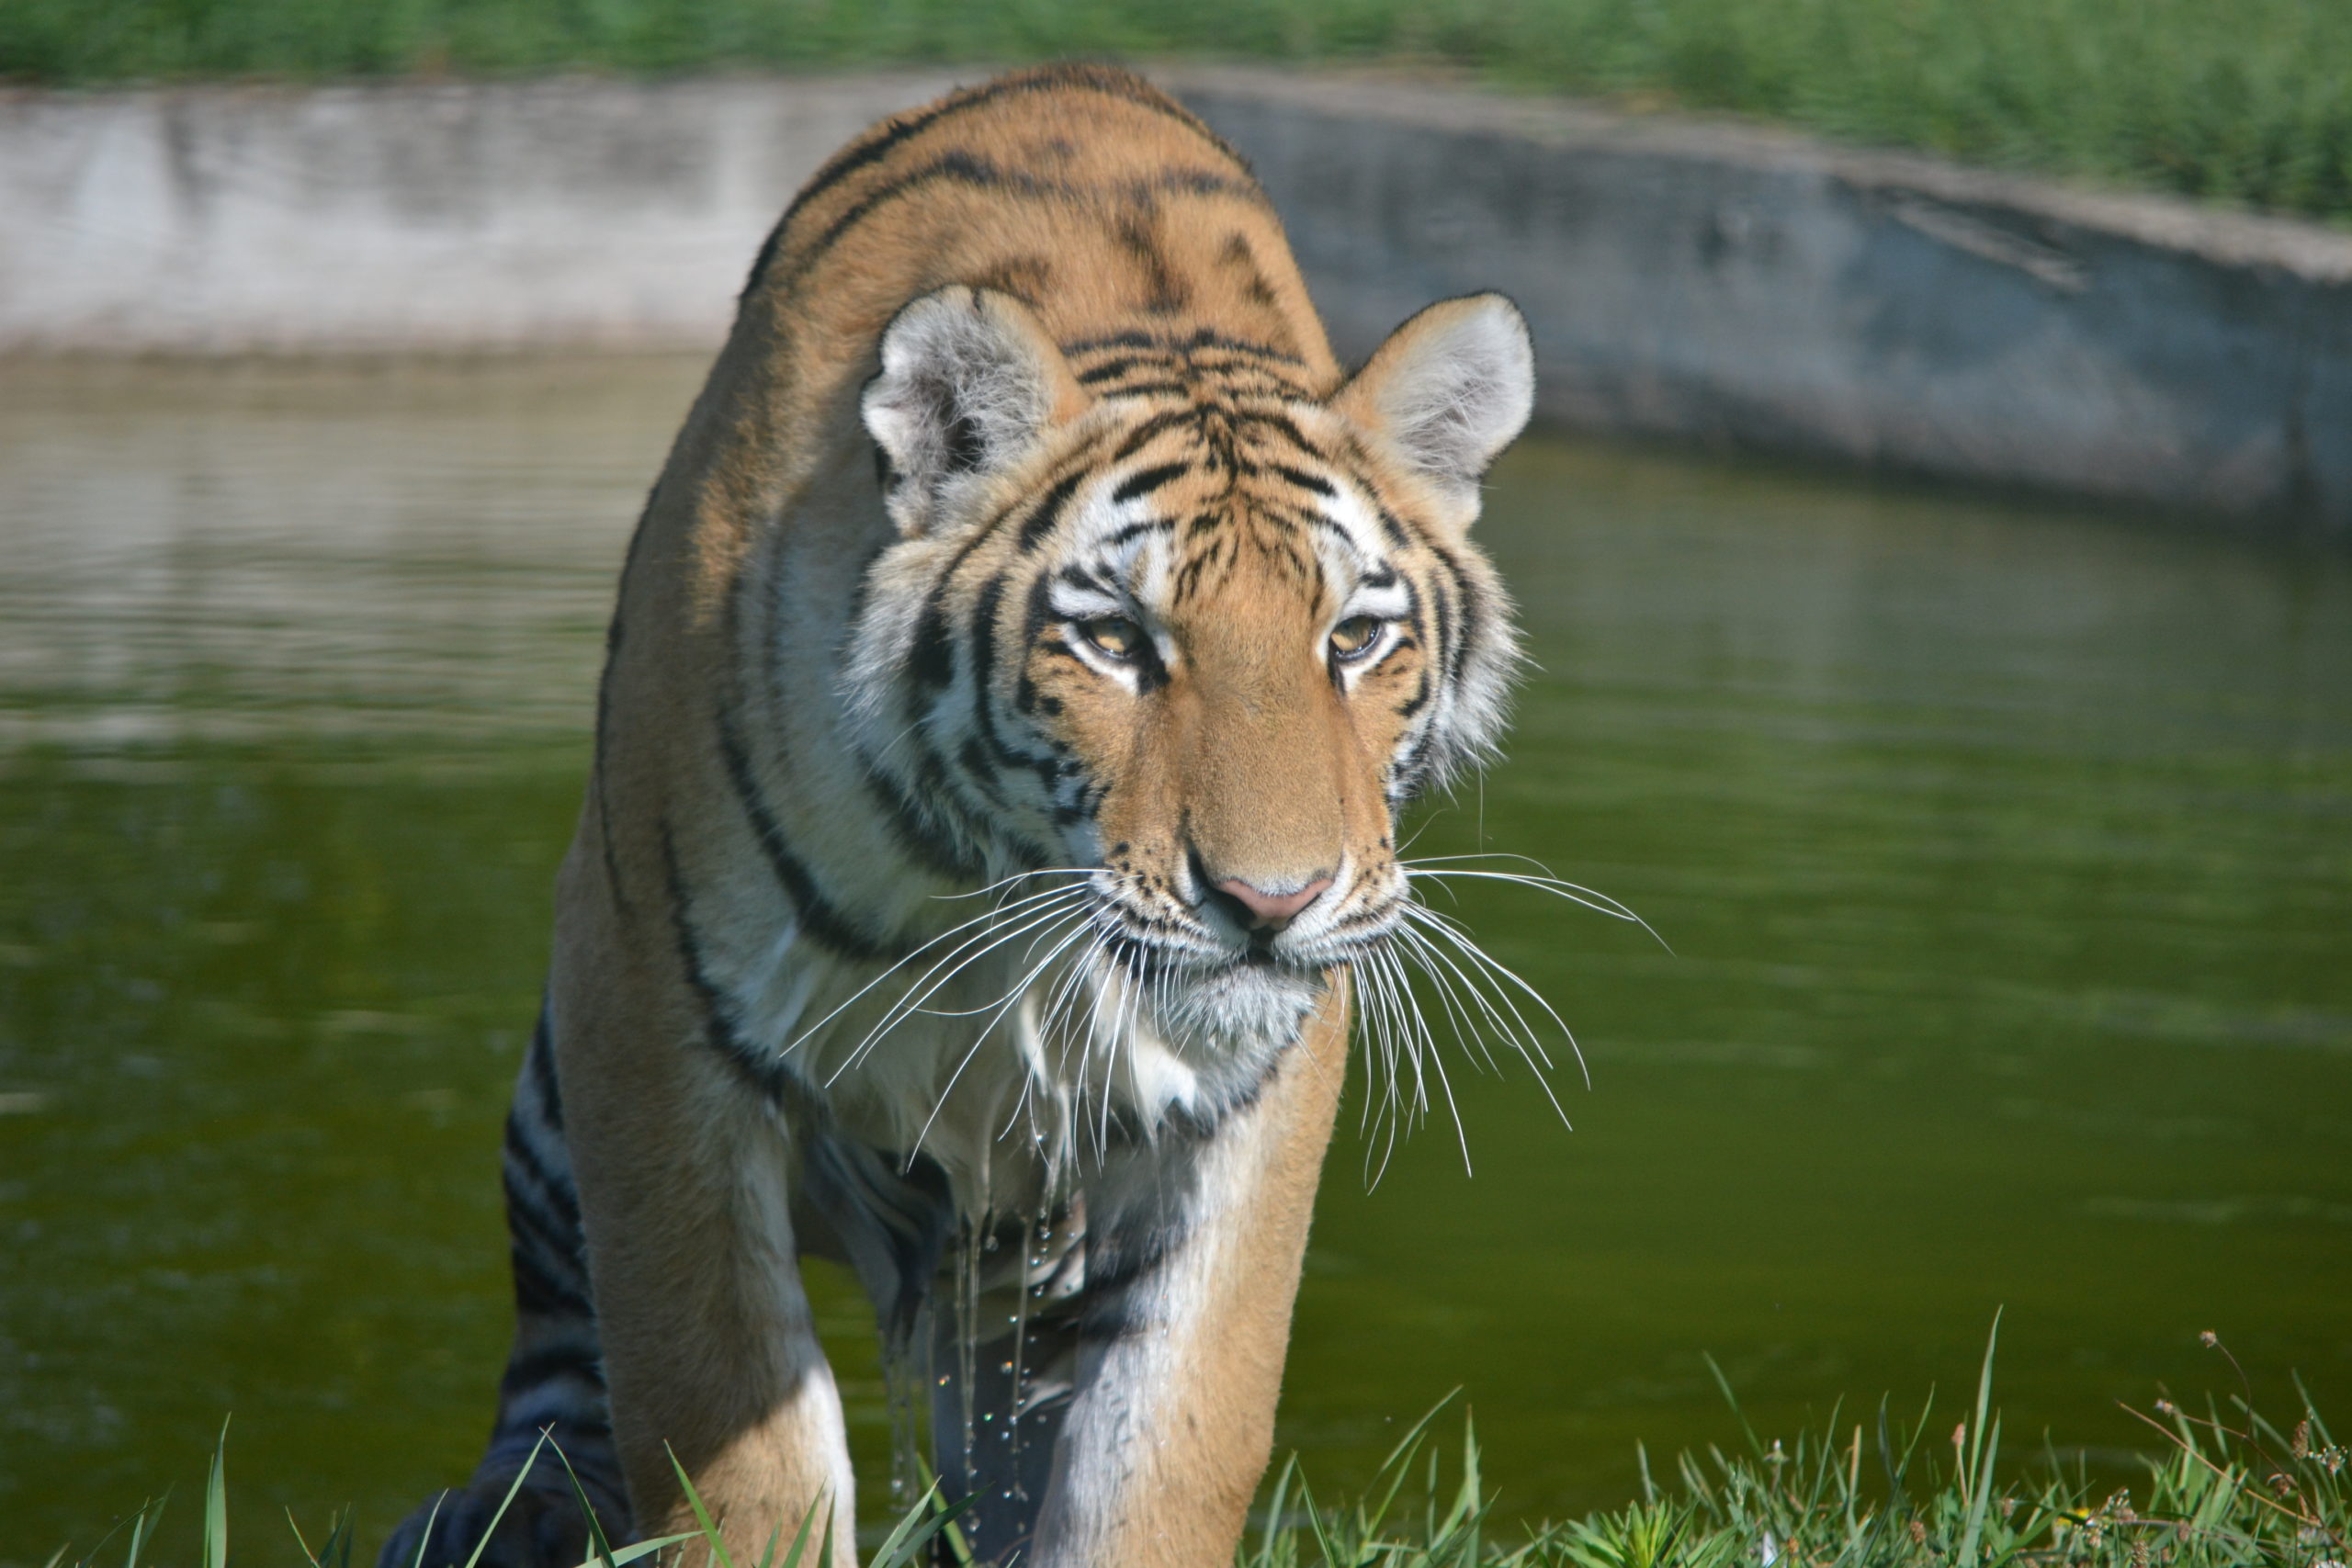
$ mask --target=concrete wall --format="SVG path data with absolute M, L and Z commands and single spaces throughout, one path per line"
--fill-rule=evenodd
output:
M 1799 138 L 1402 83 L 1237 71 L 1182 71 L 1165 79 L 1258 163 L 1342 348 L 1358 353 L 1429 299 L 1494 286 L 1516 295 L 1535 326 L 1545 416 L 1581 430 L 1668 437 L 2352 533 L 2352 235 L 2143 199 L 2090 196 L 1912 159 L 1835 151 Z M 0 352 L 225 352 L 715 344 L 755 246 L 801 178 L 863 124 L 944 90 L 948 73 L 773 79 L 0 95 Z
M 0 352 L 207 353 L 717 344 L 756 249 L 797 186 L 834 150 L 876 118 L 944 92 L 949 76 L 912 73 L 832 79 L 727 78 L 652 85 L 574 80 L 501 85 L 212 88 L 93 94 L 0 93 Z
M 2255 519 L 2294 520 L 2352 535 L 2352 235 L 2153 199 L 2091 196 L 1911 158 L 1836 151 L 1799 137 L 1403 86 L 1249 74 L 1190 78 L 1187 99 L 1257 162 L 1339 341 L 1356 352 L 1426 299 L 1490 287 L 1514 294 L 1535 327 L 1543 413 L 1577 429 L 1669 437 Z

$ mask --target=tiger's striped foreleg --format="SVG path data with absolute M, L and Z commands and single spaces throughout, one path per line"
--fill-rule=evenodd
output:
M 1283 1053 L 1254 1103 L 1231 1114 L 1201 1148 L 1189 1182 L 1107 1213 L 1090 1190 L 1087 1280 L 1078 1393 L 1065 1419 L 1053 1480 L 1039 1521 L 1036 1553 L 1023 1568 L 1225 1568 L 1233 1562 L 1250 1503 L 1268 1461 L 1289 1327 L 1322 1160 L 1331 1133 L 1346 1058 L 1346 1004 L 1337 988 L 1299 1040 Z
M 695 1531 L 697 1517 L 677 1480 L 682 1470 L 738 1562 L 758 1562 L 773 1537 L 788 1543 L 805 1518 L 834 1522 L 833 1568 L 854 1568 L 854 1492 L 842 1406 L 798 1272 L 791 1203 L 796 1148 L 777 1102 L 748 1064 L 725 1002 L 708 980 L 693 916 L 681 894 L 673 907 L 632 915 L 575 898 L 588 913 L 560 927 L 551 989 L 561 1080 L 591 1088 L 567 1097 L 564 1127 L 581 1202 L 616 1449 L 640 1538 Z M 602 874 L 594 855 L 573 854 L 565 879 Z
M 467 1562 L 476 1543 L 492 1534 L 481 1562 L 498 1568 L 572 1568 L 584 1557 L 588 1532 L 562 1461 L 568 1461 L 609 1540 L 625 1540 L 629 1532 L 628 1509 L 612 1439 L 576 1193 L 563 1138 L 562 1111 L 548 1012 L 544 1008 L 519 1075 L 505 1130 L 503 1169 L 517 1325 L 489 1447 L 468 1487 L 429 1499 L 395 1533 L 381 1554 L 382 1568 L 433 1568 Z M 510 1504 L 505 1495 L 527 1464 L 532 1472 Z M 563 1456 L 538 1450 L 543 1435 Z

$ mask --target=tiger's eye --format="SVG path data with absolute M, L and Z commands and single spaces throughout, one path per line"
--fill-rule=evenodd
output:
M 1114 659 L 1125 660 L 1135 657 L 1144 646 L 1144 635 L 1140 627 L 1130 619 L 1121 616 L 1102 616 L 1082 623 L 1078 628 L 1088 643 L 1100 652 Z
M 1384 623 L 1378 617 L 1360 615 L 1348 618 L 1335 627 L 1330 636 L 1330 644 L 1334 652 L 1342 659 L 1357 658 L 1365 654 L 1378 641 Z

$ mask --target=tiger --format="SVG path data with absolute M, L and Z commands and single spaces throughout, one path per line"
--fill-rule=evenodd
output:
M 1035 1568 L 1208 1568 L 1231 1562 L 1265 1466 L 1312 1207 L 1350 1056 L 1351 989 L 1395 940 L 1409 891 L 1396 833 L 1406 803 L 1494 751 L 1519 654 L 1510 599 L 1471 533 L 1486 470 L 1527 423 L 1534 396 L 1530 330 L 1498 293 L 1430 304 L 1349 372 L 1334 355 L 1270 201 L 1241 156 L 1171 97 L 1124 69 L 1064 63 L 1006 75 L 876 124 L 812 175 L 767 239 L 628 549 L 595 702 L 594 755 L 576 836 L 560 867 L 545 1003 L 519 1073 L 502 1156 L 517 1322 L 488 1450 L 470 1482 L 420 1506 L 384 1547 L 383 1568 L 468 1562 L 571 1568 L 589 1545 L 583 1500 L 615 1541 L 695 1529 L 700 1506 L 740 1562 L 808 1529 L 832 1568 L 855 1562 L 855 1497 L 841 1397 L 817 1334 L 800 1258 L 842 1262 L 872 1300 L 886 1352 L 929 1428 L 930 1463 L 968 1561 Z

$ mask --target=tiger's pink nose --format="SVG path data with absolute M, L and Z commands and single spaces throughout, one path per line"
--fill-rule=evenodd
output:
M 1318 877 L 1295 892 L 1282 895 L 1267 894 L 1240 878 L 1230 878 L 1216 884 L 1216 889 L 1238 902 L 1251 914 L 1253 927 L 1282 930 L 1333 883 L 1329 875 Z

